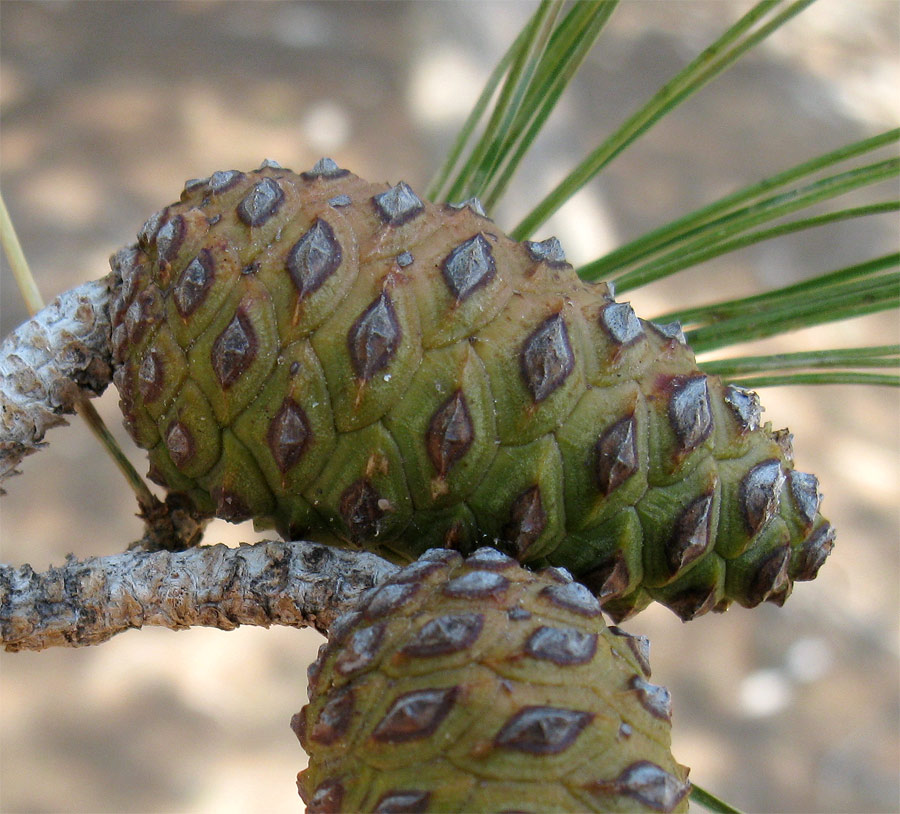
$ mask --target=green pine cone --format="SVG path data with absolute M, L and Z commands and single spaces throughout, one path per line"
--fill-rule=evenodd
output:
M 483 544 L 495 545 L 529 566 L 563 565 L 596 594 L 615 619 L 622 619 L 657 599 L 685 619 L 737 603 L 784 602 L 795 580 L 813 579 L 833 544 L 833 530 L 820 514 L 816 477 L 793 470 L 789 434 L 761 425 L 757 395 L 701 373 L 678 327 L 639 320 L 627 303 L 615 303 L 606 285 L 583 283 L 568 265 L 557 240 L 517 243 L 500 233 L 474 200 L 458 206 L 425 203 L 406 185 L 369 184 L 326 159 L 299 176 L 268 161 L 255 172 L 227 171 L 187 183 L 181 199 L 150 218 L 133 245 L 112 257 L 115 377 L 127 426 L 138 445 L 149 450 L 153 480 L 189 498 L 201 513 L 275 527 L 282 535 L 372 549 L 406 563 L 431 546 L 470 551 Z
M 495 549 L 481 548 L 466 560 L 449 549 L 434 549 L 371 591 L 354 610 L 338 619 L 310 672 L 309 704 L 292 719 L 292 726 L 309 757 L 309 767 L 298 775 L 298 789 L 311 814 L 336 812 L 687 811 L 688 770 L 673 759 L 670 749 L 671 710 L 668 691 L 649 682 L 648 641 L 605 626 L 597 599 L 566 572 L 552 567 L 535 575 Z

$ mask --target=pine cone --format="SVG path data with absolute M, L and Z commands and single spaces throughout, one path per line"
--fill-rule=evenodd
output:
M 298 775 L 298 787 L 310 814 L 332 812 L 687 811 L 688 770 L 674 761 L 670 751 L 670 699 L 667 690 L 649 682 L 648 641 L 605 626 L 597 599 L 562 569 L 549 568 L 535 575 L 495 549 L 481 548 L 466 560 L 447 549 L 430 551 L 365 596 L 357 608 L 338 619 L 310 672 L 309 702 L 291 723 L 309 757 L 309 767 Z
M 628 304 L 615 302 L 606 285 L 583 283 L 568 265 L 557 239 L 518 243 L 500 233 L 475 200 L 441 207 L 421 200 L 406 184 L 369 184 L 324 158 L 311 171 L 297 175 L 269 161 L 254 172 L 225 171 L 187 183 L 181 199 L 150 218 L 134 244 L 112 258 L 115 376 L 127 427 L 138 445 L 149 450 L 151 479 L 192 501 L 199 513 L 275 527 L 283 536 L 368 548 L 405 563 L 433 545 L 470 552 L 480 545 L 493 544 L 530 566 L 563 565 L 594 591 L 614 618 L 623 619 L 656 599 L 687 619 L 732 603 L 784 602 L 795 580 L 813 579 L 833 545 L 833 530 L 820 514 L 816 477 L 793 470 L 789 435 L 761 425 L 757 395 L 701 373 L 679 327 L 640 321 Z

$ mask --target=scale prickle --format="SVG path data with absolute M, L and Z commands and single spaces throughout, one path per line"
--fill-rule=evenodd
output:
M 337 812 L 419 812 L 574 811 L 687 812 L 688 769 L 675 761 L 670 750 L 671 706 L 668 690 L 650 682 L 647 640 L 604 625 L 598 600 L 563 569 L 549 568 L 534 574 L 495 549 L 480 548 L 467 559 L 450 549 L 432 549 L 364 597 L 354 609 L 339 617 L 309 672 L 309 704 L 293 717 L 292 726 L 309 757 L 309 767 L 298 776 L 298 788 L 311 814 L 333 814 Z
M 784 602 L 796 580 L 812 580 L 833 546 L 833 528 L 821 517 L 816 477 L 793 470 L 790 435 L 762 423 L 757 394 L 702 373 L 677 324 L 659 325 L 640 319 L 604 285 L 579 280 L 555 238 L 517 243 L 498 230 L 475 199 L 456 205 L 424 202 L 406 183 L 372 185 L 324 158 L 310 171 L 298 175 L 269 161 L 253 172 L 223 171 L 187 183 L 180 199 L 149 219 L 133 244 L 112 257 L 115 378 L 127 427 L 137 443 L 149 451 L 152 479 L 191 500 L 199 513 L 276 528 L 281 535 L 371 549 L 402 564 L 435 546 L 469 552 L 484 544 L 496 546 L 530 567 L 564 566 L 594 593 L 614 619 L 624 619 L 656 599 L 687 619 L 737 603 Z

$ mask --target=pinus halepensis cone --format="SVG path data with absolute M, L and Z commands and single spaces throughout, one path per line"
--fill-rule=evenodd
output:
M 628 304 L 615 301 L 606 285 L 580 282 L 556 239 L 517 243 L 500 232 L 474 199 L 456 206 L 423 202 L 407 184 L 370 184 L 326 159 L 299 176 L 267 160 L 256 172 L 222 171 L 187 184 L 180 200 L 148 219 L 134 244 L 113 256 L 115 377 L 128 430 L 150 456 L 152 479 L 187 497 L 202 513 L 274 527 L 283 535 L 372 549 L 403 563 L 433 545 L 468 552 L 483 544 L 495 545 L 529 566 L 563 565 L 592 590 L 616 620 L 624 618 L 656 599 L 687 620 L 715 608 L 785 601 L 795 580 L 812 579 L 833 545 L 833 530 L 820 514 L 816 477 L 793 470 L 789 434 L 761 424 L 757 395 L 700 372 L 677 324 L 658 325 L 638 319 Z
M 467 559 L 448 549 L 432 549 L 373 591 L 353 610 L 338 619 L 309 672 L 309 702 L 291 723 L 309 757 L 309 767 L 298 775 L 298 789 L 311 814 L 343 812 L 482 812 L 687 811 L 688 770 L 673 759 L 670 749 L 671 708 L 668 691 L 650 682 L 647 640 L 604 625 L 598 600 L 564 570 L 551 568 L 535 575 L 495 549 L 481 548 Z

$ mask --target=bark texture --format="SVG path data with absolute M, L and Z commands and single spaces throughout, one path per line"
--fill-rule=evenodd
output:
M 152 624 L 176 630 L 200 625 L 230 630 L 242 624 L 260 625 L 312 626 L 325 634 L 343 606 L 396 571 L 397 567 L 370 553 L 341 550 L 311 542 L 266 542 L 230 548 L 222 544 L 174 553 L 135 551 L 80 561 L 70 556 L 65 565 L 38 574 L 27 564 L 20 567 L 0 566 L 0 639 L 6 651 L 39 650 L 54 646 L 83 646 L 101 643 L 119 632 Z
M 110 324 L 108 310 L 109 292 L 107 280 L 88 282 L 64 293 L 4 339 L 0 345 L 0 483 L 16 472 L 15 468 L 24 457 L 40 448 L 45 432 L 52 427 L 67 423 L 62 415 L 73 412 L 80 391 L 100 395 L 111 380 Z

